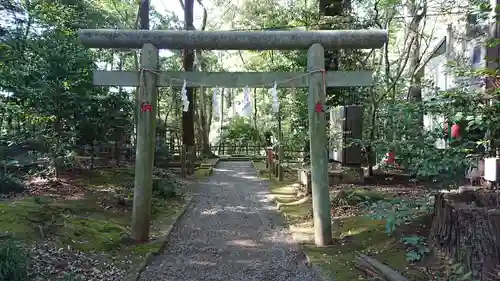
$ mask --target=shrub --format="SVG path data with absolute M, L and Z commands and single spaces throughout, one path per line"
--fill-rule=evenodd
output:
M 175 183 L 171 182 L 166 179 L 156 179 L 154 180 L 153 181 L 153 188 L 152 186 L 154 196 L 158 198 L 165 199 L 172 198 L 176 196 L 176 187 Z
M 4 194 L 17 193 L 23 192 L 25 189 L 25 187 L 21 181 L 16 178 L 6 174 L 2 174 L 4 175 L 0 175 L 0 194 Z
M 0 247 L 0 281 L 28 281 L 27 266 L 27 260 L 26 255 L 22 249 L 18 245 L 10 241 Z

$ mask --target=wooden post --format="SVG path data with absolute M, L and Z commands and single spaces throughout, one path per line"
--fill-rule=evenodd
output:
M 220 115 L 219 142 L 219 153 L 218 151 L 219 156 L 224 155 L 223 135 L 224 117 L 225 110 L 224 105 L 225 94 L 224 93 L 224 89 L 222 89 L 221 94 L 221 96 L 220 101 L 221 99 L 220 106 Z
M 283 176 L 284 170 L 283 166 L 284 160 L 283 140 L 282 127 L 281 112 L 281 108 L 280 108 L 277 115 L 278 115 L 278 144 L 279 142 L 277 154 L 278 156 L 278 163 L 277 172 L 279 182 L 283 181 Z
M 151 106 L 150 111 L 146 107 L 138 112 L 137 140 L 136 153 L 133 212 L 132 217 L 132 226 L 131 230 L 133 239 L 137 241 L 148 241 L 149 235 L 153 172 L 153 166 L 155 147 L 156 114 L 157 106 L 157 95 L 156 74 L 149 70 L 155 71 L 158 67 L 158 50 L 153 44 L 145 43 L 142 49 L 140 58 L 142 71 L 141 76 L 141 85 L 139 85 L 138 103 Z
M 186 149 L 184 145 L 180 145 L 179 147 L 179 151 L 181 163 L 181 176 L 184 178 L 188 177 L 187 176 L 187 162 Z
M 324 68 L 324 49 L 321 44 L 316 43 L 309 48 L 308 53 L 307 67 L 309 72 L 312 72 L 309 79 L 308 102 L 309 124 L 310 150 L 313 212 L 315 239 L 316 246 L 324 246 L 332 244 L 332 233 L 328 178 L 328 162 L 326 150 L 327 141 L 326 130 L 326 122 L 324 110 L 326 95 L 323 83 L 322 71 Z M 323 106 L 323 110 L 316 112 L 317 105 Z
M 273 170 L 273 161 L 274 163 L 273 156 L 273 148 L 271 147 L 266 147 L 266 153 L 267 161 L 268 165 L 267 165 L 269 177 L 270 179 L 272 178 Z

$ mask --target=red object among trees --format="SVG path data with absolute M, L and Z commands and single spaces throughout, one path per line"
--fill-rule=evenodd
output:
M 386 163 L 389 164 L 394 164 L 395 162 L 395 153 L 393 152 L 388 152 L 386 156 L 387 156 L 387 158 Z
M 459 125 L 458 124 L 454 124 L 453 126 L 452 124 L 451 131 L 451 137 L 454 138 L 459 138 L 461 135 L 461 129 Z

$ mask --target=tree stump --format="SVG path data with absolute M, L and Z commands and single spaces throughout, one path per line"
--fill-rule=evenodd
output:
M 476 280 L 486 281 L 487 280 L 499 280 L 497 276 L 496 272 L 500 263 L 500 193 L 496 192 L 476 191 L 469 191 L 462 193 L 441 193 L 435 196 L 434 216 L 429 239 L 429 243 L 437 250 L 444 254 L 455 262 L 460 262 L 464 267 L 467 272 L 472 272 L 472 277 Z

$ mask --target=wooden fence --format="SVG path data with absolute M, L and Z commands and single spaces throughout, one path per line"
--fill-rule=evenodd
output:
M 252 144 L 243 145 L 227 144 L 224 143 L 216 146 L 212 146 L 212 152 L 217 155 L 243 155 L 251 157 L 266 157 L 266 149 L 264 146 Z M 301 160 L 304 156 L 304 152 L 300 150 L 286 149 L 285 146 L 284 153 L 284 160 L 289 162 L 293 162 Z
M 109 143 L 101 143 L 93 145 L 89 145 L 78 148 L 78 155 L 84 157 L 91 157 L 108 161 L 114 160 L 116 163 L 124 160 L 129 161 L 133 161 L 135 158 L 135 147 L 128 145 L 118 145 L 113 142 Z M 215 155 L 242 155 L 255 158 L 266 158 L 266 148 L 262 146 L 253 144 L 242 145 L 226 144 L 222 144 L 220 145 L 212 145 L 210 148 Z M 174 161 L 180 160 L 182 146 L 177 144 L 173 145 L 167 144 L 162 146 L 159 146 L 156 155 L 166 159 L 165 160 L 170 159 Z M 283 163 L 293 163 L 302 161 L 305 153 L 299 150 L 287 150 L 285 147 Z M 199 145 L 196 148 L 198 158 L 199 156 L 200 158 L 202 149 Z M 162 147 L 167 150 L 161 150 Z

